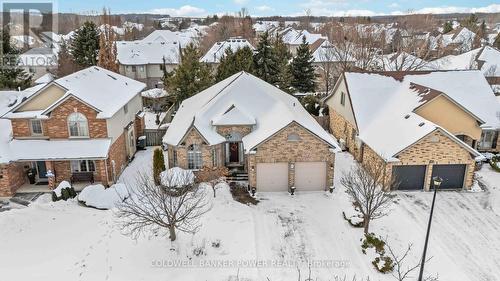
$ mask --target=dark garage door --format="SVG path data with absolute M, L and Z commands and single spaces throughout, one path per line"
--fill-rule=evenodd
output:
M 422 190 L 424 185 L 425 179 L 426 165 L 403 165 L 401 166 L 393 166 L 393 177 L 395 180 L 397 185 L 397 189 L 402 190 Z
M 466 167 L 466 165 L 433 165 L 432 179 L 436 176 L 442 177 L 443 181 L 440 187 L 442 189 L 459 189 L 463 187 L 464 178 Z

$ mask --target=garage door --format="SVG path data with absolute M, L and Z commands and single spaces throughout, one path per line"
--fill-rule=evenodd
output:
M 433 165 L 432 171 L 432 177 L 438 176 L 442 178 L 443 180 L 440 187 L 442 189 L 459 189 L 463 187 L 464 178 L 466 169 L 466 165 Z
M 295 162 L 295 186 L 298 191 L 305 190 L 316 191 L 321 190 L 325 190 L 326 184 L 326 162 Z
M 257 191 L 288 191 L 288 163 L 257 163 Z
M 399 190 L 422 190 L 424 186 L 425 180 L 426 165 L 404 165 L 402 166 L 393 166 L 393 177 Z

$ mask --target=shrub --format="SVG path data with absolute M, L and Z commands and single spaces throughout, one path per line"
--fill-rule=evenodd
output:
M 153 177 L 156 185 L 160 185 L 161 183 L 161 178 L 160 174 L 164 171 L 166 170 L 164 159 L 163 151 L 159 148 L 158 148 L 154 150 L 153 159 Z
M 52 201 L 54 202 L 59 200 L 60 198 L 59 199 L 54 191 L 51 192 L 52 197 Z
M 75 198 L 77 195 L 76 191 L 75 191 L 74 187 L 70 186 L 72 187 L 68 188 L 69 193 L 71 198 Z
M 356 228 L 360 228 L 364 227 L 364 223 L 362 219 L 361 220 L 357 222 L 353 222 L 353 217 L 349 218 L 348 219 L 345 213 L 346 212 L 342 212 L 344 220 L 346 220 L 351 226 Z
M 215 248 L 219 248 L 221 245 L 221 241 L 218 239 L 212 242 L 212 247 Z
M 372 263 L 376 269 L 378 271 L 385 274 L 386 273 L 392 272 L 394 268 L 394 264 L 393 259 L 387 256 L 382 256 L 380 257 L 376 257 L 372 262 Z
M 500 155 L 495 155 L 497 156 L 493 156 L 489 163 L 492 168 L 493 169 L 498 172 L 500 172 Z
M 69 189 L 65 188 L 61 190 L 61 198 L 66 201 L 67 200 L 70 198 L 71 198 L 69 191 Z
M 364 239 L 361 247 L 366 250 L 366 249 L 371 248 L 375 248 L 376 252 L 382 256 L 385 252 L 385 242 L 381 239 L 377 237 L 376 237 L 374 233 L 368 233 L 370 234 L 365 234 L 365 239 Z

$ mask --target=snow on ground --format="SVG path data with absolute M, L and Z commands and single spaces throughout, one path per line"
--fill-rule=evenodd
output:
M 51 202 L 45 198 L 27 208 L 0 213 L 0 271 L 3 280 L 128 280 L 236 280 L 236 275 L 242 280 L 297 280 L 297 271 L 293 263 L 309 260 L 322 263 L 320 267 L 311 267 L 311 277 L 315 280 L 334 280 L 335 274 L 354 276 L 370 276 L 372 280 L 393 280 L 391 276 L 375 273 L 368 257 L 362 254 L 360 249 L 362 230 L 350 227 L 342 218 L 342 211 L 351 209 L 351 205 L 339 184 L 341 173 L 353 163 L 352 157 L 344 152 L 336 157 L 336 188 L 332 194 L 322 192 L 298 193 L 294 197 L 284 193 L 259 193 L 259 205 L 246 206 L 233 200 L 226 185 L 218 189 L 212 208 L 202 219 L 203 226 L 195 236 L 179 233 L 177 242 L 173 245 L 163 236 L 141 237 L 137 242 L 122 234 L 112 210 L 103 211 L 81 206 L 74 200 Z M 428 253 L 432 258 L 426 265 L 426 272 L 439 275 L 440 280 L 500 280 L 500 211 L 495 207 L 500 191 L 500 174 L 495 174 L 485 165 L 478 175 L 492 187 L 486 192 L 442 192 L 438 194 Z M 410 242 L 415 243 L 410 259 L 412 263 L 417 261 L 421 254 L 432 194 L 423 192 L 398 192 L 390 215 L 372 223 L 371 231 L 388 238 L 394 250 L 400 251 Z M 152 148 L 139 153 L 120 179 L 123 184 L 133 181 L 137 172 L 151 169 Z M 260 261 L 260 266 L 247 266 L 250 261 Z M 307 267 L 301 267 L 302 279 L 307 273 Z M 203 253 L 196 257 L 194 250 Z M 172 263 L 185 263 L 175 267 Z

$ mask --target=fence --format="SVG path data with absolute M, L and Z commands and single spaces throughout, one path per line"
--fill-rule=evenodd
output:
M 146 146 L 157 146 L 162 145 L 162 139 L 166 132 L 166 129 L 146 129 L 145 131 L 144 129 L 144 134 L 146 137 Z

